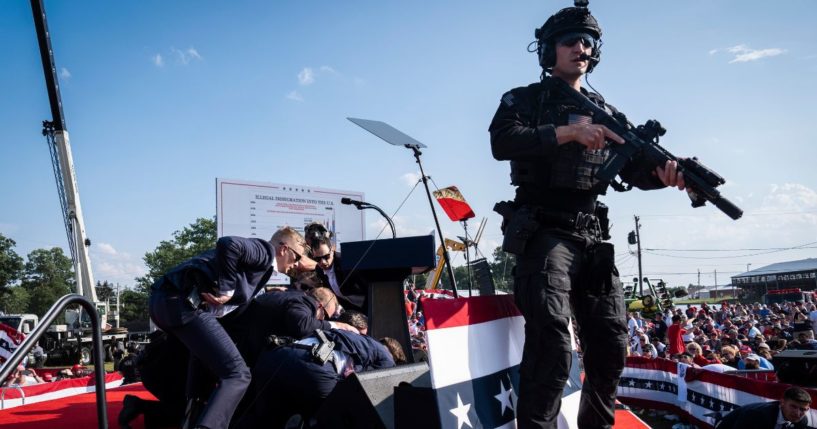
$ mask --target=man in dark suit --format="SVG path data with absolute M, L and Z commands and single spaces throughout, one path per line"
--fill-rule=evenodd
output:
M 814 422 L 809 418 L 808 413 L 812 399 L 808 392 L 798 387 L 791 387 L 785 391 L 781 401 L 748 404 L 733 411 L 717 424 L 716 429 L 770 429 L 809 428 L 814 426 Z
M 332 242 L 332 233 L 321 224 L 313 223 L 305 228 L 306 241 L 311 250 L 311 258 L 317 262 L 316 272 L 321 281 L 329 287 L 335 294 L 343 307 L 365 313 L 367 312 L 366 297 L 367 290 L 365 285 L 351 273 L 353 267 L 347 267 L 343 266 L 340 252 L 335 251 L 335 246 Z
M 344 331 L 332 330 L 310 336 L 295 344 L 266 350 L 262 353 L 253 369 L 254 383 L 247 396 L 250 406 L 246 412 L 237 416 L 236 428 L 247 429 L 263 427 L 270 428 L 283 428 L 290 416 L 297 414 L 306 417 L 311 416 L 339 382 L 353 372 L 392 367 L 397 363 L 405 363 L 405 356 L 396 340 L 385 338 L 379 341 L 367 336 Z M 309 349 L 314 345 L 325 344 L 321 336 L 333 345 L 330 359 L 320 362 Z
M 250 302 L 246 310 L 239 316 L 223 322 L 224 328 L 229 334 L 248 367 L 252 368 L 263 350 L 267 347 L 269 335 L 299 339 L 310 335 L 317 329 L 340 329 L 357 333 L 358 329 L 339 321 L 328 321 L 327 316 L 337 312 L 337 301 L 331 291 L 326 288 L 317 288 L 306 293 L 299 291 L 282 292 L 276 291 L 263 294 Z M 159 399 L 160 403 L 146 400 L 126 394 L 123 411 L 119 417 L 120 426 L 125 427 L 140 414 L 144 412 L 147 427 L 159 427 L 177 424 L 185 409 L 185 392 L 187 357 L 186 347 L 173 337 L 164 336 L 151 339 L 148 350 L 141 354 L 139 363 L 145 387 Z
M 240 316 L 253 298 L 263 287 L 275 271 L 285 273 L 296 266 L 306 250 L 303 237 L 291 228 L 285 227 L 276 232 L 269 241 L 253 238 L 223 237 L 218 240 L 216 248 L 196 256 L 172 269 L 152 285 L 149 303 L 149 314 L 156 326 L 181 341 L 190 353 L 187 382 L 187 394 L 189 405 L 213 384 L 207 384 L 207 372 L 219 379 L 198 419 L 189 411 L 184 427 L 226 428 L 238 403 L 250 384 L 250 371 L 232 340 L 219 322 Z
M 320 287 L 304 292 L 296 290 L 290 291 L 274 291 L 260 295 L 250 303 L 248 309 L 238 318 L 232 321 L 225 327 L 234 340 L 248 367 L 253 368 L 259 355 L 268 346 L 268 338 L 273 335 L 300 339 L 312 334 L 317 329 L 325 330 L 338 329 L 358 333 L 357 329 L 346 323 L 328 320 L 338 313 L 337 298 L 328 288 Z

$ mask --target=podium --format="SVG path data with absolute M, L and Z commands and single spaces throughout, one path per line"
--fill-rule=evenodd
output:
M 427 272 L 436 266 L 436 253 L 434 236 L 421 236 L 341 243 L 342 262 L 344 271 L 355 274 L 367 287 L 367 315 L 369 319 L 369 335 L 375 338 L 387 336 L 395 339 L 402 345 L 409 363 L 413 361 L 413 357 L 404 302 L 403 282 L 409 275 Z

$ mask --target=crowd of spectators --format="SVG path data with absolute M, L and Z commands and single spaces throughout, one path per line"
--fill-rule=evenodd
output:
M 412 349 L 414 355 L 415 361 L 427 361 L 427 353 L 425 317 L 423 313 L 421 300 L 425 295 L 425 291 L 421 289 L 417 289 L 413 282 L 407 285 L 405 293 L 405 305 L 408 322 L 408 326 Z
M 55 370 L 47 370 L 31 368 L 27 368 L 24 364 L 20 364 L 2 384 L 2 387 L 21 387 L 76 378 L 81 378 L 92 374 L 92 369 L 77 364 L 70 368 L 59 369 Z
M 814 303 L 790 302 L 779 304 L 723 304 L 710 306 L 705 303 L 699 307 L 691 306 L 687 308 L 668 308 L 649 319 L 644 318 L 638 311 L 627 314 L 628 334 L 630 338 L 629 355 L 653 358 L 665 358 L 716 371 L 764 369 L 773 370 L 772 360 L 775 355 L 786 349 L 817 350 L 817 342 L 814 338 L 817 327 L 817 307 Z
M 92 368 L 78 364 L 65 368 L 44 368 L 42 356 L 42 348 L 38 345 L 32 351 L 35 358 L 32 364 L 27 360 L 19 365 L 0 385 L 0 387 L 19 387 L 91 376 L 93 372 Z M 134 360 L 139 350 L 139 344 L 130 341 L 127 346 L 121 341 L 116 344 L 114 352 L 114 371 L 120 371 L 124 378 L 124 385 L 138 380 L 138 376 L 135 372 Z

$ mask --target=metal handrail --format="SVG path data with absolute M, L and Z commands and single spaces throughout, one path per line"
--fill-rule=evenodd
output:
M 46 313 L 35 328 L 25 339 L 8 359 L 4 366 L 0 367 L 0 380 L 5 380 L 21 361 L 53 322 L 69 304 L 79 304 L 89 315 L 92 328 L 92 340 L 95 365 L 96 400 L 99 429 L 108 429 L 104 363 L 101 328 L 99 316 L 93 304 L 84 296 L 76 294 L 69 294 L 60 298 Z
M 0 389 L 0 410 L 4 409 L 4 400 L 5 394 L 7 389 L 16 389 L 20 391 L 20 393 L 22 401 L 22 405 L 26 404 L 25 403 L 25 394 L 23 390 L 20 386 L 7 386 Z

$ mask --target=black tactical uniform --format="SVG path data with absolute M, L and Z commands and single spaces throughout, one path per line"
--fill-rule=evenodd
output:
M 597 181 L 595 173 L 609 155 L 609 149 L 591 150 L 576 142 L 557 145 L 555 127 L 581 122 L 592 123 L 592 118 L 575 107 L 551 85 L 553 77 L 545 76 L 541 82 L 514 89 L 504 94 L 490 127 L 492 154 L 498 160 L 510 160 L 512 184 L 517 186 L 512 215 L 503 214 L 506 218 L 504 230 L 507 244 L 510 235 L 522 236 L 523 249 L 516 245 L 517 260 L 514 283 L 515 300 L 526 321 L 525 331 L 526 337 L 521 365 L 517 418 L 518 428 L 537 427 L 555 428 L 563 391 L 571 364 L 571 340 L 568 328 L 572 310 L 578 324 L 586 378 L 582 389 L 578 421 L 580 428 L 613 427 L 616 388 L 625 362 L 627 335 L 622 288 L 614 265 L 612 245 L 603 241 L 607 236 L 606 207 L 597 208 L 597 196 L 605 193 L 609 183 Z M 635 159 L 620 173 L 623 180 L 642 189 L 653 189 L 665 186 L 651 174 L 655 166 Z M 569 11 L 569 31 L 584 30 L 586 17 L 574 12 L 582 8 L 569 8 L 553 16 Z M 611 113 L 619 114 L 599 96 L 581 89 L 583 93 Z M 594 27 L 588 28 L 598 40 L 600 29 L 590 15 Z

